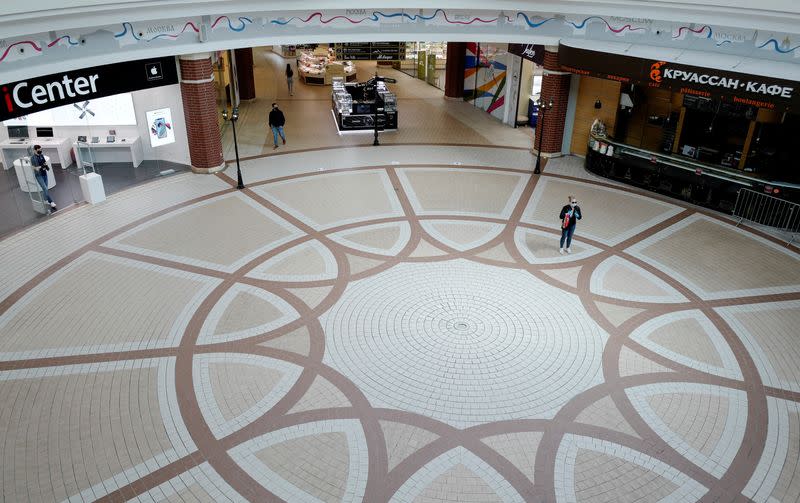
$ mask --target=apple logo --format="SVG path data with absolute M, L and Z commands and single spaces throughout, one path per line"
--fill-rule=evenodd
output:
M 151 66 L 150 74 L 151 73 L 153 75 L 157 75 L 158 73 L 158 71 L 155 66 Z

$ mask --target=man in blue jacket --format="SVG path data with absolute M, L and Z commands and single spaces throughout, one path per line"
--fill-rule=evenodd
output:
M 562 234 L 560 242 L 560 254 L 571 253 L 571 241 L 576 226 L 576 222 L 582 218 L 582 214 L 576 198 L 571 194 L 568 198 L 568 204 L 563 207 L 560 213 L 560 215 Z

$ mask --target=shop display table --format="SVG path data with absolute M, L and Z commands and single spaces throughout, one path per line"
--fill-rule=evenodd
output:
M 41 145 L 44 154 L 49 155 L 56 158 L 62 169 L 67 169 L 72 163 L 70 138 L 65 138 L 39 137 L 41 138 L 11 139 L 0 142 L 0 150 L 2 150 L 2 159 L 3 165 L 6 170 L 11 168 L 15 159 L 22 157 L 29 157 L 28 148 L 34 145 Z
M 39 185 L 35 177 L 34 171 L 30 163 L 29 159 L 25 158 L 14 160 L 13 163 L 20 188 L 24 192 L 30 192 L 33 190 L 39 190 Z M 54 187 L 56 183 L 55 177 L 51 171 L 48 175 L 48 190 Z M 47 163 L 52 167 L 49 156 L 45 156 Z
M 80 144 L 84 148 L 88 147 L 91 151 L 94 163 L 128 162 L 132 163 L 134 167 L 138 167 L 143 161 L 143 150 L 141 140 L 139 136 L 133 136 L 131 137 L 117 137 L 114 142 L 107 142 L 104 137 L 101 142 L 95 143 L 88 142 Z M 77 150 L 78 144 L 74 142 L 74 146 Z

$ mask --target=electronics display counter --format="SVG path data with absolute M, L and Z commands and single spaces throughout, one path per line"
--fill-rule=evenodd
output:
M 374 130 L 377 116 L 378 130 L 396 130 L 398 126 L 397 100 L 395 95 L 389 91 L 382 77 L 375 77 L 364 83 L 346 83 L 341 79 L 333 80 L 332 107 L 339 131 Z M 378 109 L 376 114 L 376 105 Z

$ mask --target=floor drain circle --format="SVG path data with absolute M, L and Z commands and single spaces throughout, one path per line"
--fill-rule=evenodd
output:
M 465 330 L 468 328 L 468 324 L 464 322 L 458 322 L 453 326 L 457 329 L 461 330 Z

